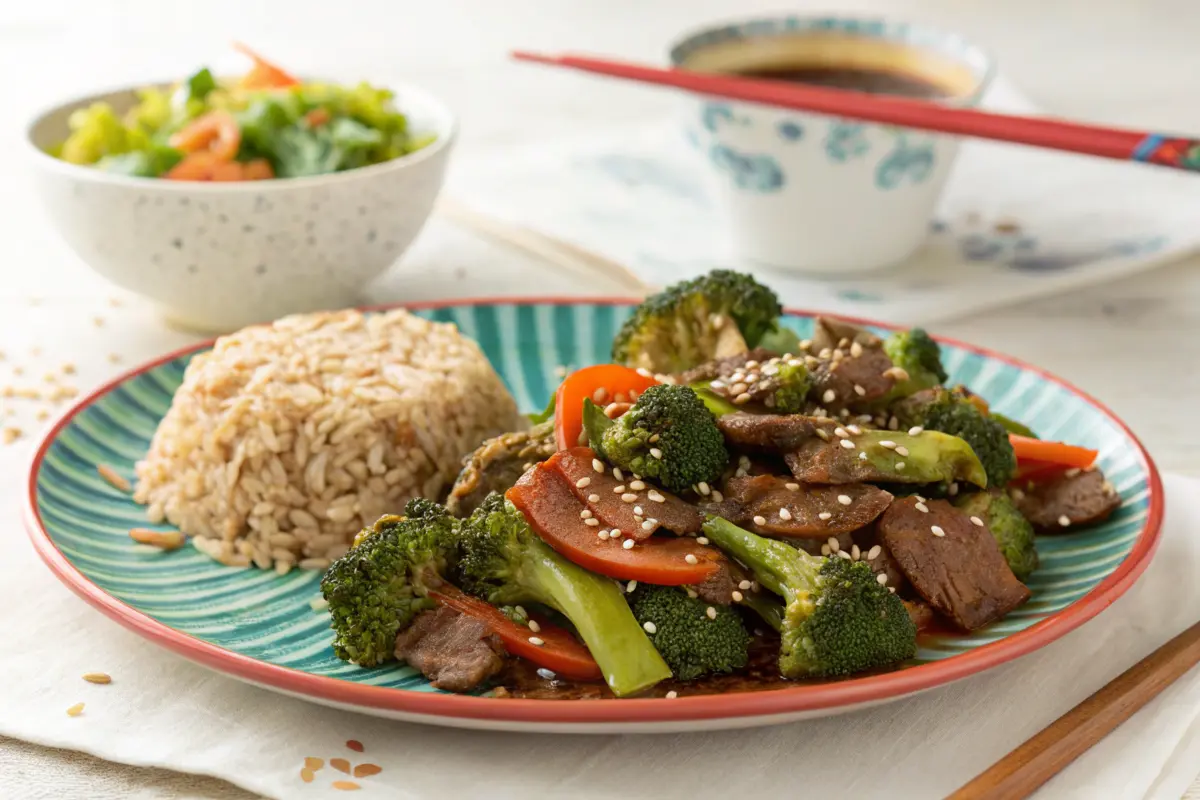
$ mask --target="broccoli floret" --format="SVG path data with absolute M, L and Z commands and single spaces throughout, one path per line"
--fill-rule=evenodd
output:
M 639 590 L 633 601 L 633 612 L 638 622 L 648 631 L 650 639 L 678 680 L 691 680 L 710 673 L 727 673 L 747 666 L 750 638 L 737 612 L 729 606 L 713 606 L 717 615 L 712 619 L 706 614 L 710 604 L 691 597 L 678 587 L 647 586 Z
M 619 696 L 641 691 L 670 676 L 670 670 L 637 622 L 616 582 L 571 563 L 548 546 L 530 529 L 522 513 L 497 493 L 490 495 L 462 525 L 460 543 L 462 554 L 457 573 L 463 589 L 498 606 L 536 602 L 560 612 L 571 622 L 600 667 L 611 690 Z
M 871 568 L 864 562 L 810 555 L 784 542 L 760 537 L 718 517 L 710 517 L 702 527 L 708 539 L 750 569 L 760 585 L 783 598 L 784 613 L 781 625 L 780 671 L 787 678 L 828 677 L 850 674 L 903 661 L 915 655 L 917 630 L 899 598 L 877 582 Z
M 776 294 L 750 276 L 727 270 L 714 270 L 706 275 L 673 285 L 643 301 L 621 328 L 613 342 L 612 357 L 615 362 L 648 369 L 656 373 L 679 373 L 712 359 L 738 354 L 756 346 L 772 328 L 782 311 Z
M 1021 513 L 1009 497 L 1003 491 L 991 491 L 959 496 L 954 502 L 965 514 L 981 518 L 993 535 L 1013 574 L 1024 583 L 1038 567 L 1039 560 L 1035 545 L 1035 533 L 1032 525 Z
M 453 567 L 457 559 L 458 523 L 440 505 L 424 499 L 415 499 L 406 504 L 404 516 L 384 516 L 361 534 L 354 548 L 332 564 L 321 581 L 321 590 L 328 603 L 335 635 L 333 647 L 339 658 L 369 667 L 394 659 L 395 637 L 421 611 L 434 606 L 425 596 Z
M 807 406 L 807 396 L 813 385 L 813 379 L 807 367 L 801 362 L 788 362 L 780 364 L 778 373 L 769 380 L 779 383 L 774 391 L 772 409 L 776 413 L 790 414 L 803 412 Z
M 970 445 L 984 468 L 989 486 L 1002 487 L 1012 478 L 1016 469 L 1016 458 L 1006 430 L 1002 424 L 990 418 L 974 403 L 960 392 L 940 388 L 918 394 L 895 405 L 894 410 L 901 423 L 906 426 L 921 426 L 928 430 L 940 431 L 963 439 Z
M 913 328 L 907 331 L 895 332 L 883 342 L 884 350 L 895 366 L 902 368 L 909 378 L 897 382 L 885 399 L 885 403 L 914 394 L 919 391 L 939 386 L 947 380 L 948 376 L 942 364 L 939 345 L 922 328 Z
M 718 479 L 728 462 L 729 457 L 724 438 L 707 406 L 691 387 L 679 385 L 659 384 L 650 387 L 640 395 L 633 407 L 602 432 L 599 449 L 609 462 L 627 471 L 653 479 L 671 491 L 681 492 L 701 482 L 712 482 Z

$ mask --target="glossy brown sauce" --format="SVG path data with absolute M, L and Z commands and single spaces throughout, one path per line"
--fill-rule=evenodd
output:
M 852 68 L 795 66 L 779 65 L 779 66 L 738 72 L 737 74 L 756 79 L 770 80 L 879 94 L 921 99 L 937 99 L 949 97 L 953 94 L 948 88 L 916 75 L 895 71 L 873 70 Z

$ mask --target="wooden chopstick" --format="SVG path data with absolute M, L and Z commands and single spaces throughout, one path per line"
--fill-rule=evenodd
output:
M 1113 128 L 1056 119 L 1005 114 L 949 106 L 926 101 L 692 71 L 681 69 L 666 69 L 620 61 L 569 54 L 547 55 L 518 51 L 512 54 L 515 59 L 584 71 L 632 81 L 684 89 L 689 92 L 937 132 L 1017 143 L 1038 147 L 1146 163 L 1200 172 L 1200 139 Z
M 622 264 L 573 244 L 524 227 L 507 223 L 490 216 L 479 213 L 456 202 L 443 199 L 438 202 L 437 213 L 450 221 L 473 232 L 585 277 L 600 276 L 616 284 L 624 291 L 638 298 L 644 297 L 654 289 Z
M 1126 671 L 1013 751 L 987 770 L 949 796 L 946 800 L 1017 800 L 1025 798 L 1095 744 L 1200 661 L 1200 621 Z

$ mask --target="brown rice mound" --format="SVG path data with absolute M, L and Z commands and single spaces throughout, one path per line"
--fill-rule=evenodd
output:
M 511 396 L 475 342 L 460 335 L 453 324 L 433 323 L 400 310 L 368 315 L 350 310 L 296 315 L 217 339 L 214 349 L 193 358 L 143 461 L 138 463 L 135 500 L 146 505 L 152 522 L 167 520 L 192 537 L 197 548 L 225 564 L 275 569 L 283 574 L 293 567 L 323 568 L 346 551 L 357 531 L 416 496 L 438 497 L 456 476 L 464 457 L 484 439 L 520 427 L 521 419 Z

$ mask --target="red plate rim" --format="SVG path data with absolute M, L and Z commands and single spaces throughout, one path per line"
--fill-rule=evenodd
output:
M 24 518 L 26 529 L 39 556 L 65 585 L 105 615 L 154 643 L 218 671 L 299 695 L 351 706 L 454 719 L 525 724 L 652 723 L 769 717 L 862 705 L 911 694 L 965 678 L 1043 647 L 1097 615 L 1121 596 L 1144 571 L 1158 543 L 1165 508 L 1160 473 L 1140 441 L 1122 420 L 1096 399 L 1053 374 L 1007 355 L 945 337 L 935 337 L 938 341 L 1033 372 L 1088 402 L 1111 420 L 1133 442 L 1148 477 L 1148 517 L 1129 555 L 1093 590 L 1064 609 L 1010 636 L 956 656 L 894 672 L 824 684 L 808 684 L 791 688 L 724 695 L 619 700 L 581 703 L 556 700 L 506 699 L 426 693 L 371 686 L 306 673 L 237 654 L 174 629 L 114 598 L 82 574 L 55 545 L 44 528 L 36 503 L 36 480 L 47 450 L 59 433 L 78 413 L 119 384 L 177 358 L 212 345 L 212 340 L 181 348 L 121 374 L 73 404 L 54 424 L 36 449 L 29 469 Z M 362 310 L 410 309 L 421 310 L 474 305 L 535 304 L 566 305 L 635 305 L 639 300 L 621 297 L 531 297 L 474 298 L 366 306 Z M 824 316 L 886 329 L 902 327 L 866 319 L 787 308 L 786 313 L 809 317 Z

